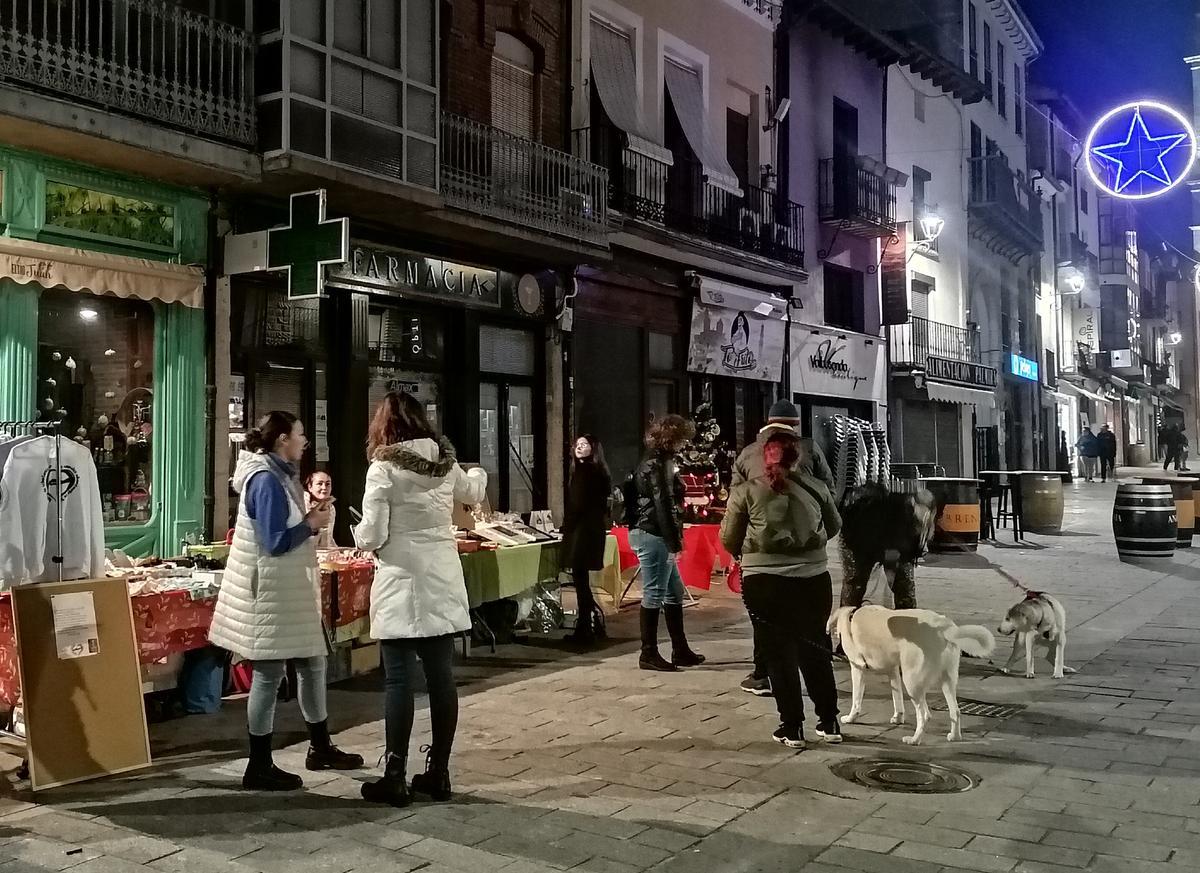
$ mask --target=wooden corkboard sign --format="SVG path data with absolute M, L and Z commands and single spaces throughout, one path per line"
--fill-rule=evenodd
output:
M 28 745 L 28 757 L 32 786 L 35 791 L 147 767 L 151 761 L 136 638 L 127 583 L 122 579 L 100 579 L 27 585 L 11 588 Z M 89 612 L 95 617 L 87 631 Z

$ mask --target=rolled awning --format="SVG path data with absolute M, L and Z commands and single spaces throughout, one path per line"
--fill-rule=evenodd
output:
M 641 102 L 638 97 L 636 64 L 632 43 L 629 35 L 593 18 L 590 27 L 592 79 L 604 109 L 612 123 L 627 135 L 629 149 L 670 165 L 674 163 L 672 153 L 654 140 L 642 122 L 640 110 Z
M 710 131 L 700 76 L 695 70 L 682 66 L 668 58 L 664 63 L 664 72 L 667 88 L 685 137 L 701 164 L 709 184 L 740 197 L 742 193 L 739 180 L 726 158 L 723 149 L 718 147 Z
M 201 308 L 203 304 L 204 272 L 202 268 L 167 263 L 9 238 L 0 237 L 0 277 L 22 284 L 37 284 L 45 288 L 64 287 L 71 291 L 180 304 L 193 308 Z
M 1062 385 L 1074 391 L 1078 394 L 1093 401 L 1103 403 L 1112 403 L 1109 399 L 1069 382 L 1063 381 Z
M 925 385 L 928 396 L 931 400 L 968 405 L 973 405 L 989 409 L 995 409 L 995 396 L 991 391 L 974 389 L 940 382 L 927 378 Z

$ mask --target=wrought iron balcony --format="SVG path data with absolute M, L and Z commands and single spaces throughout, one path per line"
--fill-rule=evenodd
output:
M 1041 203 L 1031 185 L 1012 170 L 1002 154 L 968 158 L 969 178 L 969 226 L 971 234 L 1002 255 L 1014 258 L 1035 253 L 1043 249 Z
M 982 360 L 979 330 L 941 323 L 913 315 L 907 324 L 889 326 L 889 341 L 893 366 L 908 368 L 914 367 L 926 368 L 928 358 L 932 356 L 958 362 L 980 364 Z
M 608 171 L 602 167 L 566 153 L 444 111 L 441 122 L 441 192 L 450 206 L 563 237 L 601 245 L 607 244 L 607 209 Z
M 772 191 L 747 185 L 741 197 L 707 183 L 701 164 L 676 159 L 674 166 L 625 146 L 620 133 L 606 128 L 586 128 L 575 131 L 576 152 L 609 168 L 609 206 L 629 218 L 661 225 L 796 267 L 804 267 L 803 207 Z
M 876 238 L 895 234 L 896 226 L 897 184 L 854 158 L 825 158 L 819 161 L 819 209 L 821 222 L 836 225 L 851 235 L 867 238 Z
M 248 146 L 255 142 L 255 114 L 253 98 L 253 37 L 243 30 L 160 0 L 0 0 L 0 81 L 64 99 L 119 112 L 211 138 Z

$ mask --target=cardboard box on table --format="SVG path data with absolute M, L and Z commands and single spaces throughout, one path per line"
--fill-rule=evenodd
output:
M 17 586 L 11 589 L 27 737 L 27 750 L 31 782 L 35 791 L 144 768 L 151 763 L 149 738 L 142 696 L 140 665 L 128 586 L 124 579 L 96 579 Z M 57 646 L 52 597 L 80 593 L 91 594 L 96 624 L 97 653 L 81 657 L 61 658 Z

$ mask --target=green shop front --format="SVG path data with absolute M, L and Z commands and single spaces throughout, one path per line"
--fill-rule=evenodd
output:
M 203 307 L 207 234 L 207 201 L 193 192 L 159 186 L 24 152 L 0 151 L 0 422 L 58 422 L 59 433 L 88 447 L 96 463 L 104 511 L 107 544 L 135 556 L 177 554 L 184 539 L 203 533 L 205 334 Z

